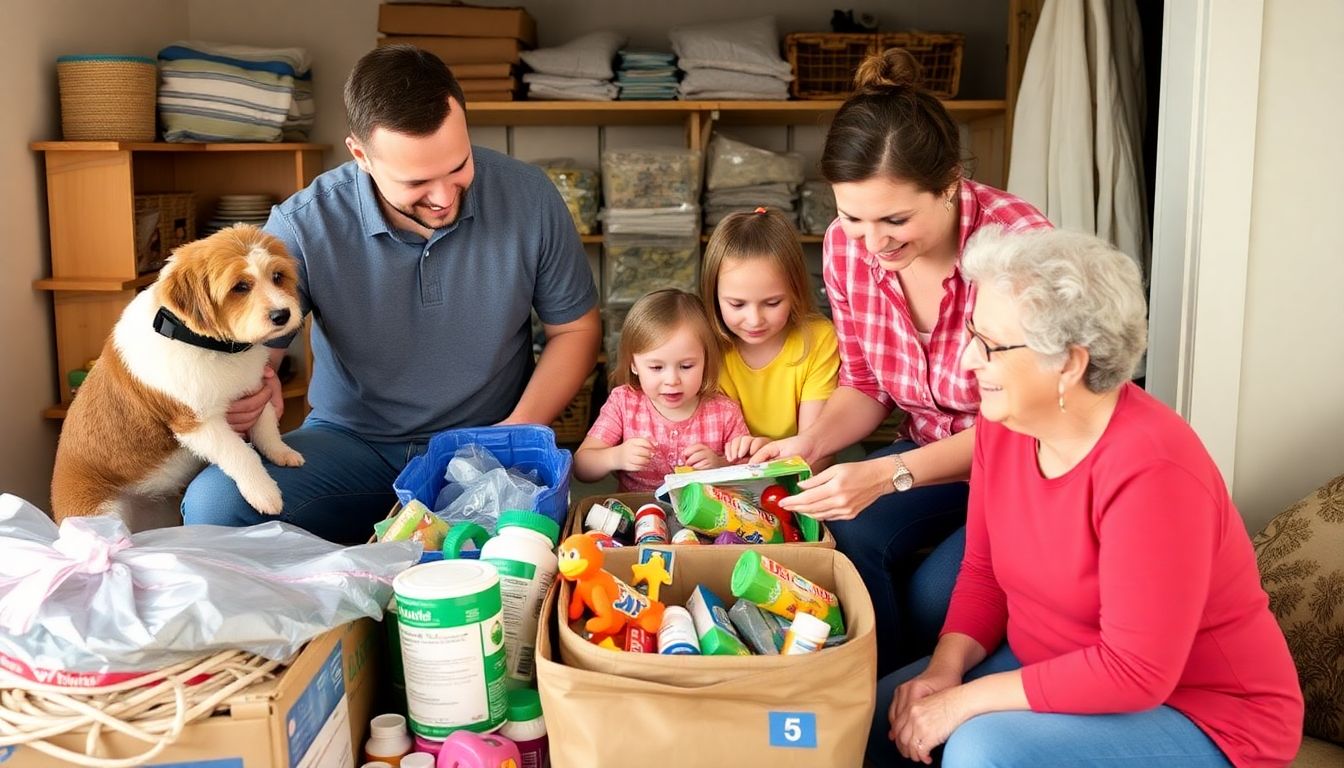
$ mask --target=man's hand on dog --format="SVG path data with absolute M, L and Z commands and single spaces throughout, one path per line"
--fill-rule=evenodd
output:
M 272 367 L 267 365 L 263 371 L 261 383 L 257 390 L 234 401 L 226 414 L 227 423 L 237 433 L 245 439 L 259 418 L 265 406 L 269 402 L 275 407 L 277 421 L 283 416 L 284 405 L 281 383 Z

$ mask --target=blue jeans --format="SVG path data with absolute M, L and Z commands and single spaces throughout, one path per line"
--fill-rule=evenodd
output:
M 879 498 L 852 520 L 827 522 L 840 551 L 853 561 L 867 588 L 875 609 L 878 652 L 878 677 L 884 675 L 907 661 L 929 653 L 933 645 L 917 646 L 913 638 L 934 638 L 941 626 L 941 614 L 931 627 L 912 627 L 905 617 L 905 584 L 914 570 L 913 555 L 921 548 L 939 543 L 965 522 L 968 487 L 964 481 L 939 485 L 919 487 L 903 493 L 891 492 Z M 912 450 L 918 446 L 910 441 L 901 441 L 869 454 L 871 458 Z M 954 569 L 951 576 L 936 580 L 946 581 L 948 597 L 956 574 Z M 944 612 L 948 601 L 945 596 L 942 601 Z
M 207 467 L 188 485 L 181 508 L 185 524 L 207 524 L 241 527 L 278 519 L 310 531 L 326 539 L 343 544 L 364 543 L 372 534 L 372 524 L 386 516 L 396 500 L 391 485 L 409 460 L 425 451 L 427 442 L 371 442 L 336 424 L 309 417 L 299 428 L 283 436 L 286 443 L 305 457 L 302 467 L 277 467 L 263 459 L 264 466 L 281 488 L 285 508 L 278 518 L 260 514 L 244 500 L 233 481 L 214 465 Z
M 1053 766 L 1101 766 L 1113 768 L 1171 765 L 1196 768 L 1231 765 L 1219 749 L 1190 719 L 1167 705 L 1142 712 L 1118 714 L 1071 715 L 1017 711 L 996 712 L 974 717 L 957 728 L 942 748 L 933 751 L 934 764 L 950 768 L 993 768 Z M 873 766 L 919 765 L 905 760 L 888 737 L 890 726 L 888 712 L 897 687 L 926 669 L 929 657 L 912 663 L 882 679 L 878 685 L 877 700 L 866 757 Z M 1006 643 L 965 675 L 965 681 L 1021 667 Z

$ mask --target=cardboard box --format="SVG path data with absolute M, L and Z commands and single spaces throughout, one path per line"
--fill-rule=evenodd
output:
M 519 41 L 529 48 L 536 45 L 536 23 L 524 8 L 486 7 L 455 5 L 404 3 L 385 3 L 379 6 L 378 32 L 386 34 L 446 36 L 476 38 L 511 38 Z
M 452 68 L 453 74 L 460 80 L 483 78 L 502 78 L 514 76 L 515 66 L 507 62 L 500 63 L 460 64 Z
M 144 765 L 178 768 L 193 766 L 216 768 L 349 768 L 360 761 L 377 688 L 381 624 L 370 619 L 362 619 L 329 631 L 311 641 L 278 677 L 238 693 L 209 718 L 187 725 L 179 739 Z M 121 734 L 104 731 L 99 740 L 101 757 L 125 758 L 144 753 L 149 745 Z M 25 745 L 20 747 L 4 762 L 5 768 L 46 768 L 68 764 Z M 83 753 L 85 735 L 71 733 L 53 740 L 59 747 Z
M 510 92 L 518 87 L 517 79 L 510 77 L 504 78 L 459 78 L 458 81 L 465 95 L 470 96 L 481 93 Z
M 506 38 L 429 37 L 425 36 L 386 36 L 379 38 L 378 45 L 405 44 L 413 45 L 433 53 L 451 67 L 458 64 L 495 64 L 504 63 L 517 64 L 520 60 L 519 54 L 523 48 L 517 40 Z

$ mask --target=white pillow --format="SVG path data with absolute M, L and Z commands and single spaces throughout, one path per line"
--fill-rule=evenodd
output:
M 609 30 L 595 32 L 579 37 L 560 46 L 521 52 L 520 57 L 536 72 L 580 78 L 588 78 L 608 80 L 613 77 L 612 62 L 617 51 L 625 44 L 627 37 L 621 33 Z
M 678 66 L 685 71 L 700 67 L 711 67 L 771 76 L 787 81 L 792 79 L 791 67 L 780 55 L 780 41 L 773 15 L 733 22 L 723 22 L 673 28 L 669 33 L 673 48 L 679 57 Z

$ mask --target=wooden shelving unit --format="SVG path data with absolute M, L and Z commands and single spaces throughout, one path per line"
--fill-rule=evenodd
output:
M 155 281 L 157 273 L 137 274 L 136 265 L 134 198 L 138 193 L 193 192 L 198 226 L 207 217 L 222 194 L 266 193 L 281 201 L 308 185 L 322 170 L 326 145 L 311 143 L 205 143 L 40 141 L 29 146 L 44 156 L 51 249 L 51 276 L 34 281 L 34 289 L 53 292 L 60 401 L 42 412 L 45 418 L 64 419 L 71 399 L 64 375 L 96 358 L 120 313 L 136 292 Z M 296 425 L 307 411 L 303 403 L 311 359 L 284 389 L 288 401 L 284 426 Z

